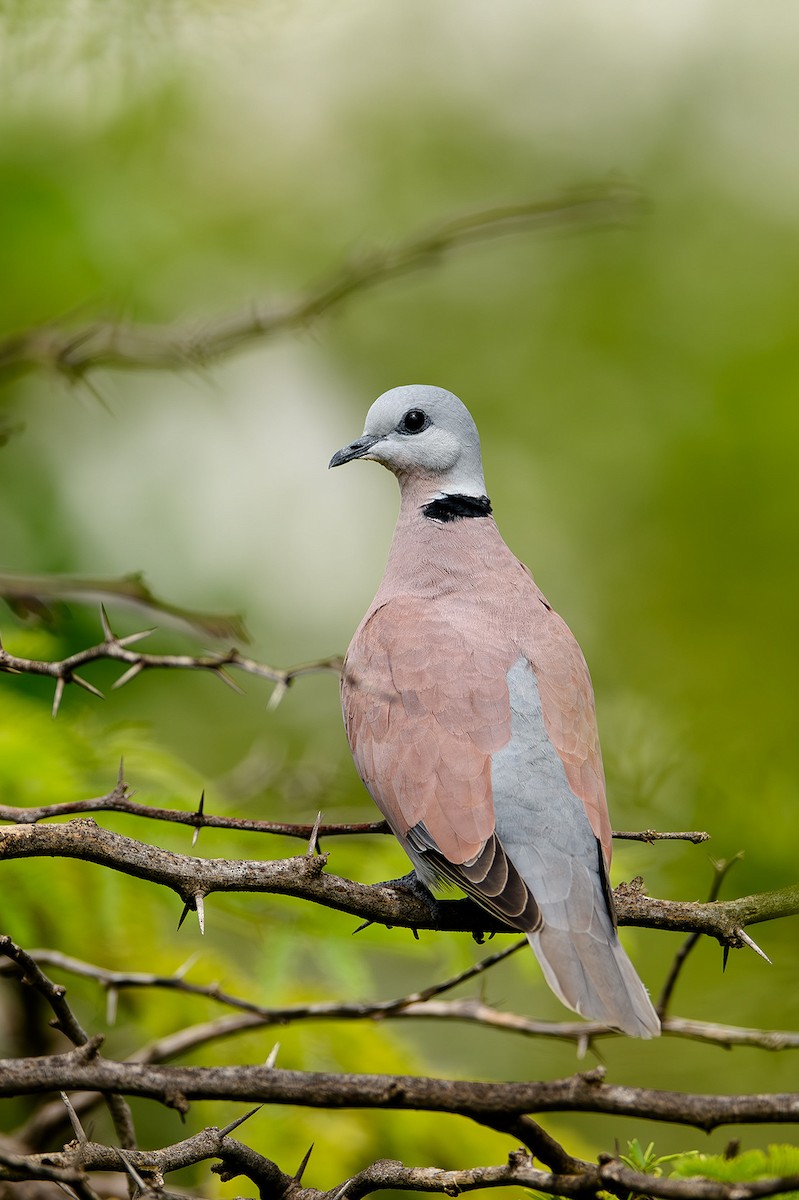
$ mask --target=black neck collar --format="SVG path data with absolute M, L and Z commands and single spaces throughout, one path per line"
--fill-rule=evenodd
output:
M 422 512 L 426 518 L 444 523 L 465 518 L 477 518 L 490 516 L 492 510 L 490 500 L 486 495 L 480 497 L 458 494 L 447 494 L 422 506 Z

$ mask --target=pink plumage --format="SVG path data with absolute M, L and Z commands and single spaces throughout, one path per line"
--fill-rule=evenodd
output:
M 445 390 L 415 385 L 386 392 L 369 410 L 364 436 L 334 456 L 331 467 L 361 456 L 379 461 L 398 475 L 402 503 L 386 570 L 374 600 L 352 639 L 342 673 L 342 702 L 347 734 L 358 772 L 425 883 L 454 882 L 484 906 L 527 934 L 550 986 L 565 1003 L 583 1015 L 640 1037 L 657 1035 L 660 1024 L 646 992 L 618 939 L 607 875 L 611 856 L 611 832 L 590 675 L 577 641 L 501 538 L 485 494 L 477 430 L 462 402 Z

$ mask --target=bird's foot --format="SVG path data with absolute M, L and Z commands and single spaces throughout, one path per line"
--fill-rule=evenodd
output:
M 372 885 L 376 887 L 389 887 L 404 891 L 425 904 L 430 911 L 431 916 L 435 916 L 438 909 L 438 902 L 432 893 L 420 878 L 415 870 L 411 870 L 407 875 Z

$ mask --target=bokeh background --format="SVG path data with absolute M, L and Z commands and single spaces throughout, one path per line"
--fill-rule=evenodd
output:
M 617 846 L 614 882 L 640 874 L 656 896 L 699 900 L 709 890 L 713 859 L 745 854 L 724 883 L 729 896 L 796 881 L 799 450 L 799 9 L 787 2 L 528 0 L 384 0 L 383 4 L 218 0 L 5 0 L 0 10 L 0 331 L 5 337 L 55 319 L 77 330 L 98 320 L 178 324 L 193 330 L 255 301 L 278 305 L 303 295 L 354 257 L 394 245 L 451 216 L 623 176 L 648 196 L 646 214 L 620 228 L 558 235 L 525 232 L 465 249 L 349 301 L 312 325 L 185 372 L 99 370 L 73 385 L 55 370 L 4 371 L 0 462 L 0 565 L 7 570 L 117 575 L 136 570 L 171 604 L 245 614 L 254 657 L 281 666 L 342 652 L 382 573 L 397 503 L 394 481 L 371 464 L 327 474 L 330 453 L 359 434 L 368 404 L 391 385 L 417 381 L 448 386 L 468 403 L 481 430 L 489 491 L 504 535 L 581 640 L 594 677 L 615 828 L 707 828 L 709 845 Z M 108 791 L 121 754 L 140 801 L 191 808 L 204 788 L 212 812 L 280 819 L 372 819 L 343 740 L 334 675 L 301 679 L 272 714 L 268 687 L 250 679 L 241 698 L 206 676 L 147 674 L 102 702 L 70 689 L 53 724 L 50 688 L 36 680 L 0 676 L 1 802 L 24 805 Z M 170 972 L 196 954 L 189 975 L 267 1003 L 389 997 L 440 979 L 484 953 L 465 938 L 370 930 L 353 939 L 351 919 L 264 896 L 211 897 L 205 940 L 191 922 L 177 932 L 175 898 L 91 866 L 54 862 L 3 865 L 1 925 L 27 947 L 47 944 L 107 966 Z M 573 1048 L 479 1030 L 408 1023 L 282 1028 L 279 1065 L 295 1068 L 437 1072 L 458 1077 L 549 1078 L 577 1069 Z M 449 1119 L 416 1115 L 264 1111 L 251 1121 L 247 1138 L 291 1172 L 312 1140 L 317 1143 L 305 1182 L 328 1187 L 379 1156 L 454 1167 L 503 1159 L 508 1141 Z M 687 965 L 673 1007 L 681 1015 L 766 1028 L 796 1028 L 799 962 L 796 918 L 753 930 L 774 964 L 734 952 L 724 975 L 716 943 L 702 942 Z M 796 1054 L 619 1040 L 601 1046 L 613 1082 L 713 1091 L 796 1089 Z M 108 1053 L 129 1054 L 149 1038 L 217 1014 L 211 1002 L 147 993 L 126 994 L 110 1029 L 97 988 L 68 979 L 85 1026 L 108 1031 Z M 594 1153 L 636 1136 L 663 1151 L 721 1148 L 734 1132 L 750 1148 L 792 1133 L 752 1129 L 705 1134 L 614 1120 L 555 1117 L 545 1123 L 577 1153 Z M 39 621 L 2 611 L 3 643 L 16 654 L 55 658 L 100 639 L 96 608 L 70 604 Z M 529 957 L 515 956 L 482 984 L 490 1002 L 531 1015 L 562 1016 Z M 404 872 L 405 862 L 387 838 L 331 846 L 331 870 L 370 882 Z M 628 930 L 627 945 L 657 994 L 680 938 Z M 203 832 L 199 853 L 251 857 L 293 853 L 292 844 Z M 271 1029 L 206 1049 L 194 1062 L 261 1062 L 276 1038 Z M 7 987 L 0 992 L 2 1052 L 42 1051 Z M 185 1136 L 175 1113 L 135 1107 L 144 1145 Z M 188 852 L 186 831 L 106 817 L 119 831 Z M 222 1125 L 238 1112 L 197 1104 L 189 1120 Z M 201 647 L 171 628 L 152 637 L 153 649 Z M 112 622 L 123 632 L 149 622 L 109 605 Z M 21 1120 L 26 1106 L 3 1104 L 5 1129 Z M 106 689 L 115 673 L 97 667 L 88 677 Z

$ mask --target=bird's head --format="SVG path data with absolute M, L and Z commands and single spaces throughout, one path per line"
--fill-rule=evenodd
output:
M 392 471 L 399 479 L 401 486 L 410 481 L 422 481 L 431 485 L 431 494 L 454 494 L 479 497 L 485 494 L 478 430 L 467 408 L 455 395 L 441 388 L 424 385 L 407 385 L 392 389 L 379 397 L 368 411 L 363 436 L 334 454 L 328 466 L 335 467 L 359 458 L 377 461 Z

